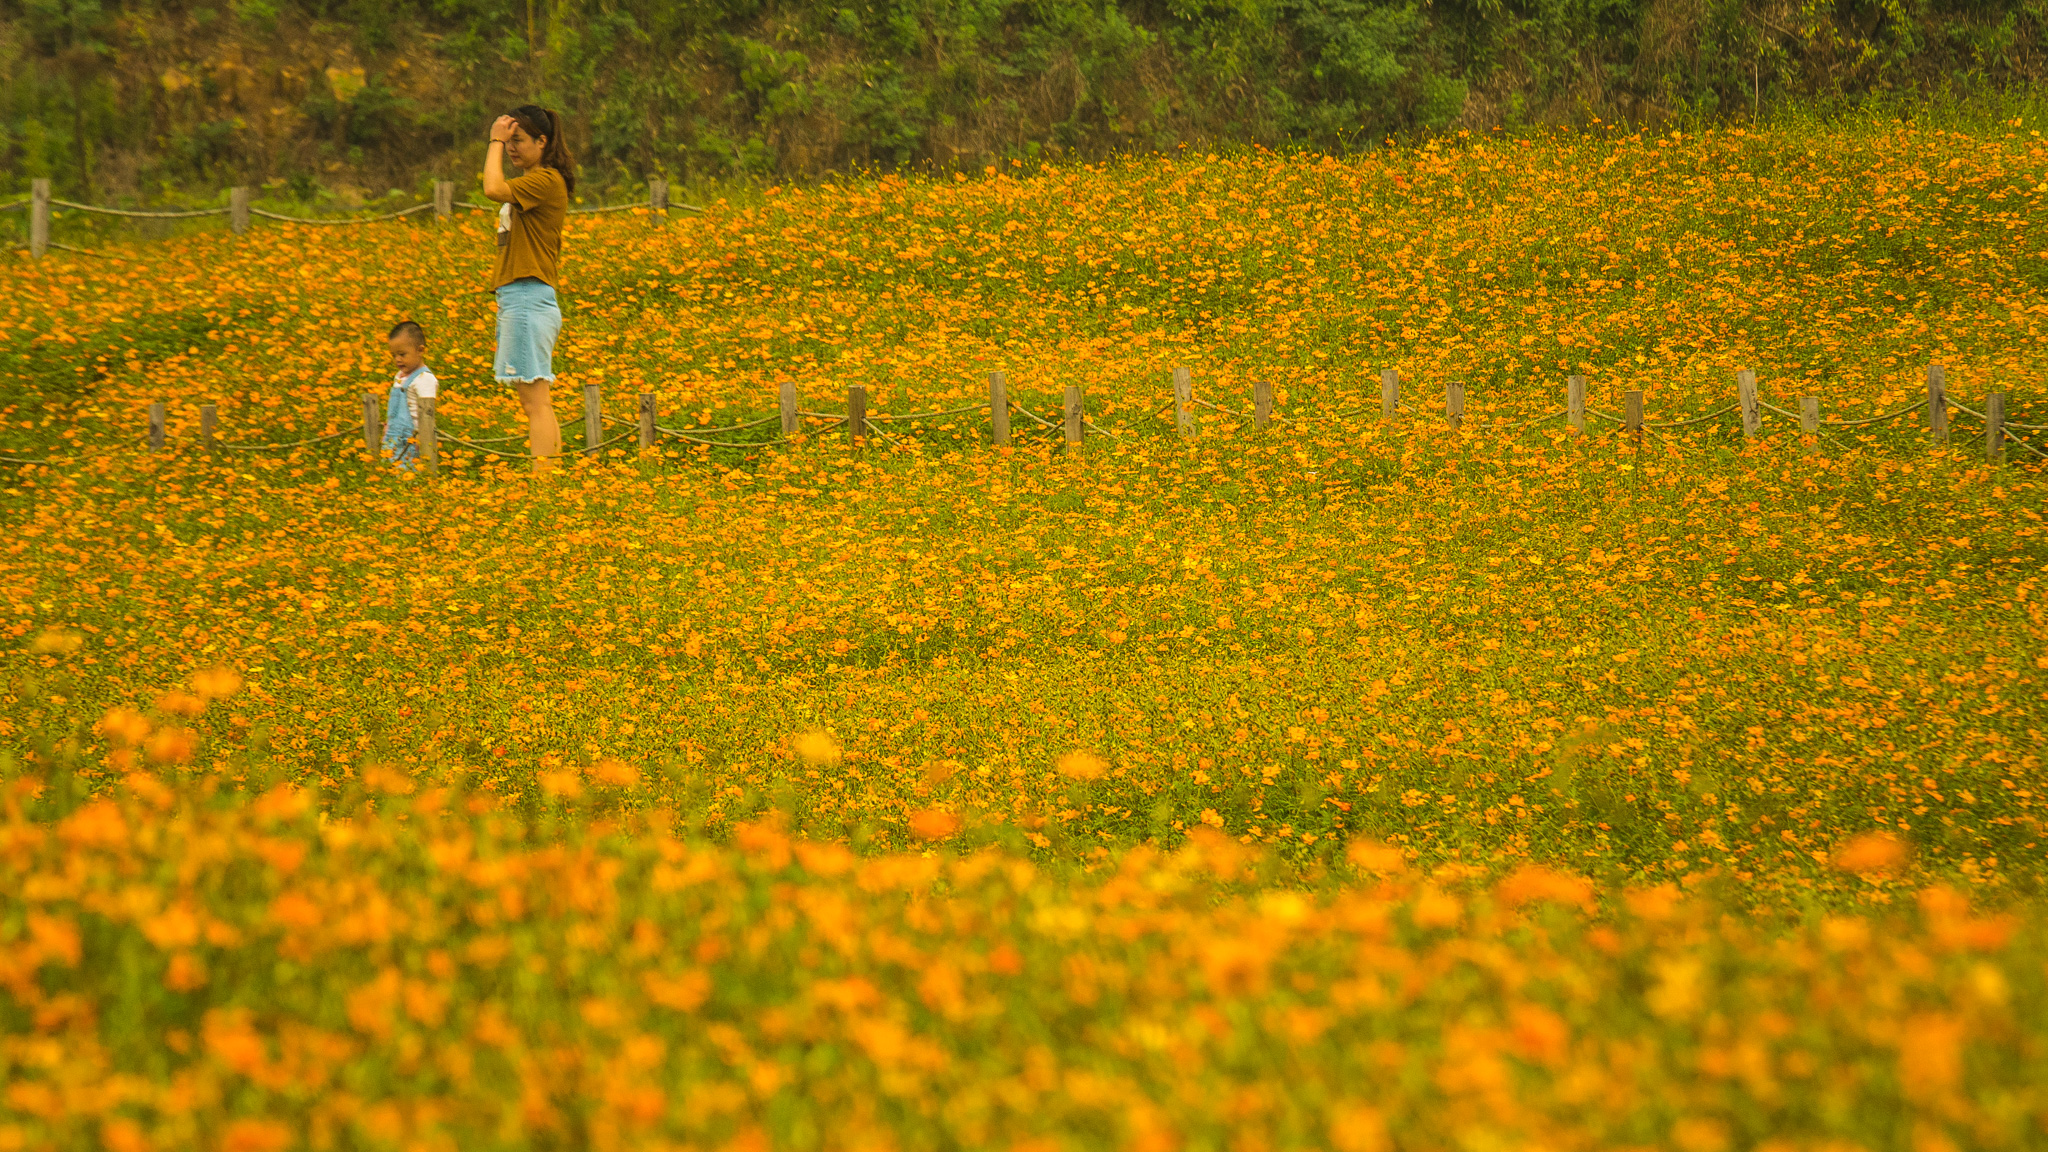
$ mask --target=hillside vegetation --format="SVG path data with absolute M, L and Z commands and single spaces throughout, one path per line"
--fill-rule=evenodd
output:
M 2042 18 L 2031 6 L 1747 3 L 1614 0 L 1500 4 L 1497 0 L 1221 0 L 1181 3 L 1056 0 L 654 3 L 649 0 L 451 0 L 431 5 L 369 0 L 8 0 L 0 4 L 0 192 L 47 175 L 71 198 L 209 196 L 231 183 L 272 184 L 300 200 L 418 193 L 433 176 L 472 180 L 490 116 L 532 98 L 568 111 L 573 141 L 601 186 L 645 179 L 791 178 L 906 166 L 971 170 L 1011 159 L 1084 159 L 1191 144 L 1371 148 L 1389 134 L 1615 121 L 1684 126 L 1769 119 L 1780 110 L 1921 93 L 1981 93 L 2027 85 L 2042 75 Z
M 663 426 L 726 439 L 580 457 L 550 478 L 453 443 L 441 476 L 403 477 L 357 449 L 361 392 L 383 387 L 382 333 L 402 315 L 425 323 L 452 433 L 512 436 L 513 401 L 489 382 L 488 232 L 478 220 L 192 231 L 155 243 L 66 217 L 74 252 L 0 269 L 6 468 L 0 512 L 0 1149 L 768 1148 L 1932 1150 L 2033 1147 L 2048 1128 L 2041 848 L 2048 616 L 2038 427 L 1993 468 L 1967 416 L 1944 446 L 1910 406 L 1934 361 L 1965 404 L 2002 390 L 2018 423 L 2048 425 L 2039 389 L 2045 147 L 2024 123 L 1964 132 L 1872 122 L 1828 131 L 1473 136 L 1356 157 L 1204 154 L 713 197 L 702 218 L 581 217 L 565 242 L 563 419 L 593 382 L 615 422 L 653 392 Z M 996 369 L 1041 418 L 1076 384 L 1098 429 L 1076 447 L 1016 412 L 1014 444 L 989 444 L 983 378 Z M 1723 414 L 1742 366 L 1780 408 L 1815 394 L 1830 417 L 1898 416 L 1809 436 L 1775 413 L 1753 440 Z M 1572 436 L 1556 417 L 1573 371 L 1607 415 L 1638 390 L 1664 430 Z M 854 383 L 889 417 L 862 446 L 828 423 Z M 1163 417 L 1173 367 L 1190 366 L 1203 407 L 1191 438 Z M 816 414 L 787 442 L 761 421 L 786 378 Z M 1274 382 L 1281 422 L 1258 430 L 1242 415 L 1255 378 Z M 207 401 L 227 441 L 288 446 L 209 455 L 194 440 Z M 141 448 L 149 401 L 170 410 L 167 450 Z M 1379 369 L 1403 373 L 1405 409 L 1380 418 Z M 1470 393 L 1457 428 L 1440 407 L 1451 381 Z

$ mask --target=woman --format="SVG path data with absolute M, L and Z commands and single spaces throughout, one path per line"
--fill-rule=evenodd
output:
M 551 401 L 552 350 L 562 322 L 556 295 L 562 229 L 575 182 L 574 162 L 564 142 L 557 113 L 529 104 L 495 120 L 485 162 L 483 191 L 487 197 L 502 204 L 497 225 L 498 255 L 493 278 L 498 308 L 495 378 L 514 387 L 529 424 L 529 442 L 537 472 L 548 468 L 560 451 L 560 430 Z M 507 158 L 523 173 L 509 181 L 503 172 Z

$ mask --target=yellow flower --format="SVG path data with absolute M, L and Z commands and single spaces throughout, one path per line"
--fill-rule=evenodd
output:
M 821 730 L 815 730 L 798 735 L 791 746 L 800 758 L 813 765 L 825 766 L 838 764 L 842 757 L 842 750 L 838 742 L 829 734 Z
M 1098 755 L 1084 750 L 1073 750 L 1061 756 L 1056 765 L 1057 771 L 1067 778 L 1078 781 L 1092 781 L 1100 779 L 1108 773 L 1110 767 L 1107 761 Z

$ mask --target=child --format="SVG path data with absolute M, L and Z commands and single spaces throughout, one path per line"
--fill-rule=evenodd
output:
M 388 335 L 388 348 L 396 374 L 390 391 L 382 446 L 399 469 L 411 471 L 419 451 L 413 441 L 419 422 L 420 398 L 437 396 L 438 378 L 424 365 L 425 337 L 423 329 L 417 322 L 407 320 L 396 325 Z

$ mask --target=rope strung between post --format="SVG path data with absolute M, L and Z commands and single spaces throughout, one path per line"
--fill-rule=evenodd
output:
M 1759 407 L 1795 420 L 1803 419 L 1799 414 L 1780 408 L 1766 401 L 1759 399 L 1756 402 Z
M 1546 421 L 1569 415 L 1569 409 L 1562 409 L 1536 417 L 1523 423 L 1517 427 L 1515 435 Z
M 514 434 L 500 437 L 485 437 L 477 436 L 470 439 L 482 443 L 504 443 L 530 439 L 527 435 Z M 442 431 L 438 433 L 444 438 L 454 438 L 452 432 Z
M 2015 421 L 2007 420 L 2004 427 L 2022 429 L 2032 431 L 2048 431 L 2048 425 L 2032 424 L 2020 423 Z
M 708 435 L 746 430 L 779 420 L 779 414 L 745 423 L 721 427 L 677 429 L 672 429 L 657 425 L 657 432 L 670 435 Z
M 1740 407 L 1739 403 L 1699 417 L 1680 421 L 1668 422 L 1645 422 L 1644 427 L 1656 429 L 1668 429 L 1685 427 L 1715 420 L 1732 412 L 1738 411 Z
M 603 441 L 593 446 L 587 446 L 579 451 L 587 453 L 599 452 L 611 446 L 636 435 L 636 430 L 630 430 L 608 440 Z
M 28 205 L 29 201 L 25 199 L 9 203 L 4 205 L 0 205 L 0 212 L 10 211 L 22 208 Z
M 590 214 L 616 212 L 641 208 L 652 208 L 647 203 L 635 203 L 606 206 L 591 206 L 568 209 L 568 214 Z
M 257 451 L 276 450 L 300 447 L 324 442 L 354 434 L 351 430 L 345 430 L 313 438 L 292 442 L 273 444 L 235 444 L 223 442 L 220 446 L 227 449 L 239 451 Z
M 1358 416 L 1370 414 L 1376 410 L 1376 406 L 1368 405 L 1346 412 L 1337 414 L 1329 419 L 1341 421 Z M 1396 402 L 1395 412 L 1413 415 L 1412 410 L 1402 403 Z
M 948 410 L 900 415 L 876 414 L 869 417 L 871 421 L 877 420 L 893 422 L 930 419 L 973 412 L 988 407 L 985 402 Z
M 290 216 L 252 207 L 249 214 L 277 221 L 298 224 L 320 226 L 355 225 L 392 220 L 422 212 L 432 210 L 435 206 L 429 203 L 387 214 L 365 217 L 341 218 L 306 218 Z
M 1223 413 L 1243 419 L 1256 419 L 1256 415 L 1252 413 L 1245 413 L 1219 405 L 1209 401 L 1196 397 L 1194 402 Z M 1269 412 L 1269 419 L 1281 422 L 1292 422 L 1288 418 Z
M 1038 416 L 1027 408 L 1014 401 L 1009 401 L 1008 406 L 1026 416 L 1047 429 L 1061 430 L 1062 425 L 1048 421 Z
M 1121 441 L 1121 436 L 1103 429 L 1098 426 L 1084 417 L 1083 421 L 1084 427 L 1115 440 Z
M 1925 401 L 1917 401 L 1912 404 L 1889 413 L 1877 416 L 1852 420 L 1823 420 L 1823 426 L 1844 427 L 1857 426 L 1888 421 L 1921 409 L 1925 406 Z
M 436 437 L 441 440 L 479 452 L 491 455 L 508 458 L 518 458 L 525 457 L 527 453 L 511 452 L 488 447 L 440 432 Z
M 2010 443 L 2015 444 L 2044 459 L 2048 459 L 2048 453 L 2034 446 L 2021 438 L 2007 434 L 2006 439 Z
M 228 214 L 230 210 L 226 208 L 178 211 L 140 211 L 109 208 L 61 200 L 53 199 L 48 202 L 54 206 L 92 213 L 128 218 L 145 219 L 179 219 Z
M 1988 417 L 1950 398 L 1948 402 L 1950 407 L 1984 422 L 1988 423 Z
M 24 465 L 53 465 L 58 462 L 58 457 L 50 457 L 43 460 L 33 460 L 0 455 L 0 463 Z
M 1617 424 L 1625 424 L 1626 420 L 1621 417 L 1614 416 L 1589 408 L 1585 410 L 1586 414 Z
M 757 448 L 765 445 L 786 442 L 779 438 L 765 441 L 729 441 L 704 439 L 687 433 L 664 429 L 656 429 L 667 437 L 705 446 L 747 449 Z
M 98 251 L 71 246 L 53 241 L 48 241 L 48 247 L 78 254 L 89 255 L 106 258 L 104 253 Z

